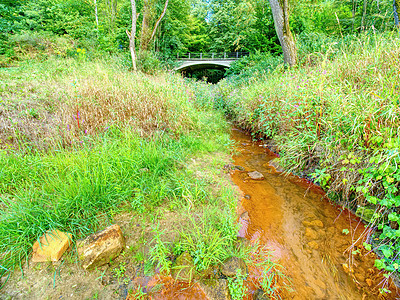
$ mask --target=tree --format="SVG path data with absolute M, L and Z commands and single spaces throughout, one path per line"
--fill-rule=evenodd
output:
M 127 33 L 129 40 L 129 47 L 131 55 L 132 61 L 133 70 L 135 71 L 137 70 L 136 61 L 136 52 L 135 43 L 136 29 L 137 17 L 136 6 L 136 2 L 135 0 L 131 0 L 132 20 L 132 28 L 130 32 L 127 29 L 126 32 Z
M 155 5 L 154 1 L 150 0 L 144 0 L 143 15 L 142 27 L 140 41 L 140 51 L 147 51 L 151 42 L 155 35 L 158 27 L 160 23 L 164 17 L 166 13 L 169 1 L 170 0 L 166 0 L 164 6 L 163 10 L 161 14 L 155 23 L 152 31 L 150 28 L 150 23 L 154 17 Z
M 394 0 L 393 3 L 394 14 L 395 24 L 398 28 L 400 28 L 398 12 L 399 12 L 400 4 L 400 0 Z
M 288 0 L 269 0 L 272 11 L 275 27 L 282 49 L 284 56 L 284 62 L 290 66 L 294 66 L 296 64 L 297 56 L 297 51 L 294 39 L 289 26 L 289 5 Z

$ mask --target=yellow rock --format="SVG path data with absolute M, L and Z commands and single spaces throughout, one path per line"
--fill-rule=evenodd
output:
M 318 236 L 317 232 L 312 229 L 308 228 L 306 228 L 305 232 L 305 236 L 306 238 L 314 240 L 318 238 Z
M 315 226 L 318 227 L 323 228 L 324 226 L 323 222 L 319 220 L 315 220 L 311 222 L 311 226 Z
M 70 245 L 72 241 L 72 234 L 62 232 L 58 230 L 53 230 L 48 232 L 39 238 L 40 242 L 36 241 L 33 245 L 33 254 L 32 261 L 35 262 L 58 261 L 66 250 L 67 250 Z
M 313 249 L 317 250 L 319 247 L 318 243 L 316 241 L 312 241 L 308 243 L 308 246 Z

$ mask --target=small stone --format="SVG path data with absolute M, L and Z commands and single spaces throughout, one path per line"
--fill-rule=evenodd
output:
M 247 194 L 244 196 L 245 199 L 250 200 L 251 198 L 251 196 Z
M 188 252 L 184 252 L 179 256 L 177 258 L 174 265 L 172 273 L 172 277 L 177 281 L 180 281 L 189 283 L 192 281 L 194 274 L 195 267 L 193 261 L 193 259 Z
M 318 243 L 316 241 L 312 241 L 307 244 L 311 249 L 317 250 L 319 247 Z
M 245 171 L 245 168 L 241 166 L 234 166 L 234 169 L 240 171 Z
M 235 257 L 230 257 L 222 264 L 221 269 L 221 273 L 226 276 L 229 277 L 233 277 L 236 275 L 237 269 L 241 269 L 242 273 L 247 275 L 248 274 L 247 267 L 245 263 L 241 258 Z
M 268 300 L 269 298 L 264 292 L 263 290 L 259 289 L 255 291 L 253 295 L 253 300 Z
M 307 227 L 305 231 L 305 236 L 306 238 L 314 240 L 318 238 L 318 236 L 317 232 L 312 229 Z
M 40 237 L 40 244 L 37 240 L 33 246 L 33 254 L 32 261 L 37 262 L 58 261 L 66 250 L 68 249 L 71 243 L 72 239 L 72 234 L 62 232 L 58 230 L 53 230 Z
M 263 180 L 264 178 L 264 177 L 261 173 L 257 171 L 252 171 L 254 172 L 249 172 L 248 174 L 251 179 L 256 180 Z
M 240 215 L 240 219 L 245 221 L 249 221 L 250 219 L 248 212 L 245 212 Z
M 82 266 L 86 269 L 91 269 L 105 264 L 119 255 L 122 250 L 125 246 L 125 243 L 123 235 L 119 225 L 115 224 L 103 230 L 93 234 L 78 242 L 77 247 L 79 258 L 83 261 Z

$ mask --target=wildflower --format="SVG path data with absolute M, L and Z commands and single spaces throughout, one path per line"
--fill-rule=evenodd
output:
M 70 131 L 70 127 L 68 123 L 67 128 L 67 130 Z
M 85 134 L 87 134 L 87 130 L 85 130 Z

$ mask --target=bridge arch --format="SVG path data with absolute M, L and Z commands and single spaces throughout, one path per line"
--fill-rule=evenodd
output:
M 181 55 L 177 55 L 176 59 L 178 66 L 174 68 L 174 70 L 182 73 L 186 77 L 196 78 L 206 80 L 209 82 L 215 83 L 222 79 L 225 75 L 225 70 L 229 68 L 233 62 L 245 56 L 249 56 L 249 52 L 236 52 L 228 53 L 224 53 L 188 53 Z
M 197 61 L 182 61 L 180 65 L 174 69 L 176 70 L 174 71 L 181 71 L 179 72 L 186 71 L 192 71 L 202 69 L 225 69 L 229 68 L 234 60 L 225 60 L 227 61 L 217 60 L 213 61 L 209 60 L 205 60 L 199 61 L 201 60 Z

